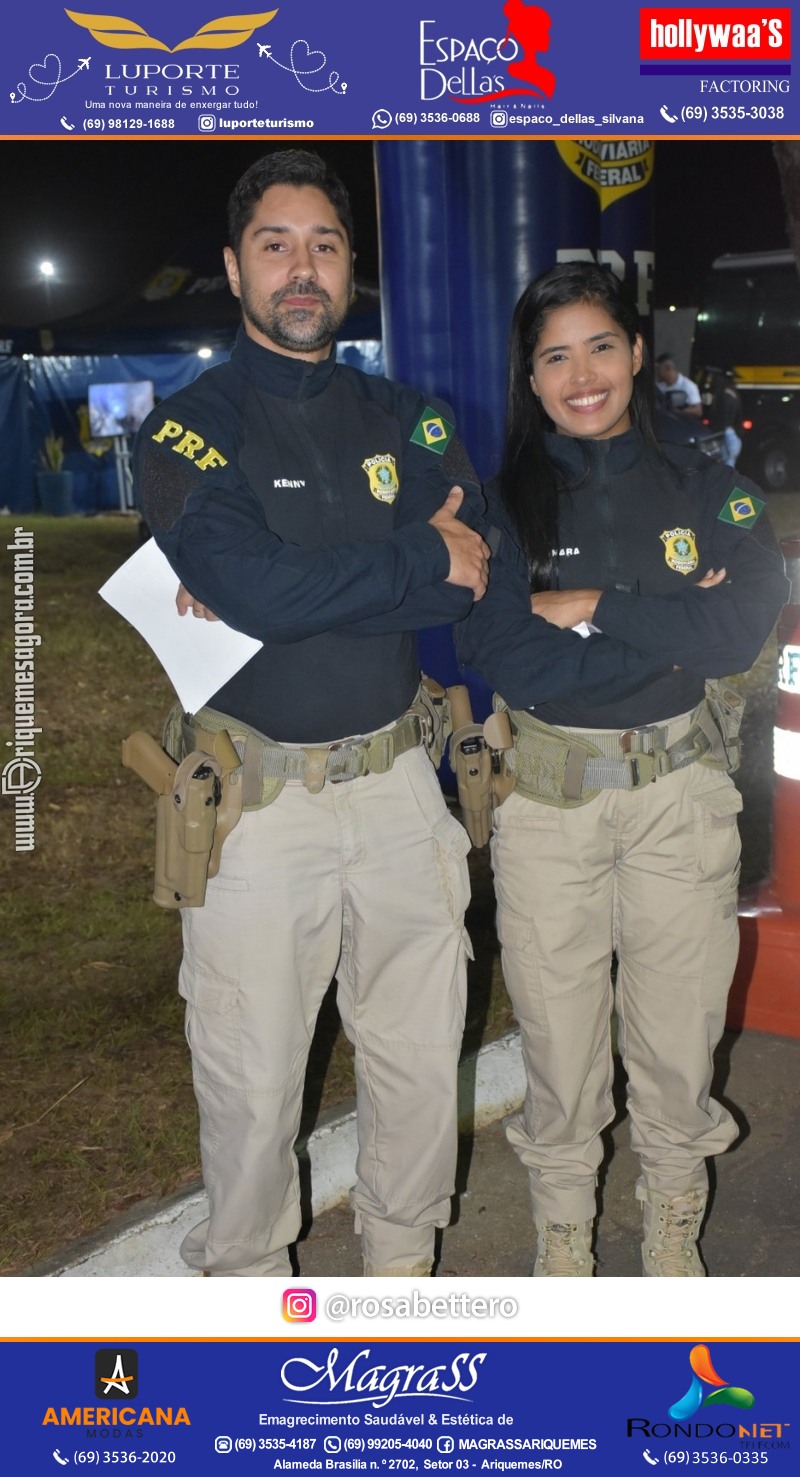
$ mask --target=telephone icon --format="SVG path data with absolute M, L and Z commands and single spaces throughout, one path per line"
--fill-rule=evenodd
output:
M 647 1462 L 652 1465 L 657 1465 L 660 1459 L 651 1457 L 648 1449 L 644 1449 L 643 1454 L 644 1457 Z
M 678 121 L 678 117 L 670 114 L 666 106 L 661 106 L 660 111 L 663 118 L 670 123 L 674 123 Z
M 56 1448 L 53 1452 L 53 1457 L 59 1464 L 64 1465 L 69 1465 L 69 1461 L 61 1456 L 60 1451 Z

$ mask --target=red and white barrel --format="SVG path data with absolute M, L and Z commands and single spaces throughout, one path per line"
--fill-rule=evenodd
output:
M 742 890 L 739 898 L 740 954 L 729 1002 L 728 1025 L 800 1037 L 800 535 L 784 539 L 781 545 L 791 586 L 790 596 L 778 623 L 778 689 L 774 733 L 774 772 L 772 865 L 770 876 L 762 883 Z

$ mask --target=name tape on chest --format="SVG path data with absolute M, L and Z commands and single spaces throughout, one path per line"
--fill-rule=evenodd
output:
M 444 453 L 455 431 L 454 425 L 430 407 L 426 406 L 410 438 L 411 442 L 426 448 L 440 455 Z
M 390 454 L 376 454 L 375 456 L 367 458 L 361 464 L 368 477 L 370 491 L 377 500 L 389 504 L 393 503 L 399 490 L 399 482 L 397 474 L 395 457 Z
M 752 526 L 758 519 L 765 506 L 764 501 L 737 488 L 726 501 L 718 516 L 718 520 L 737 526 L 746 527 Z
M 661 532 L 660 537 L 665 546 L 665 559 L 670 569 L 683 575 L 691 574 L 698 566 L 699 559 L 694 532 L 686 527 Z
M 160 444 L 174 441 L 171 450 L 186 457 L 199 469 L 204 471 L 210 468 L 227 466 L 227 459 L 212 446 L 207 446 L 205 440 L 197 433 L 168 418 L 151 439 Z M 197 452 L 204 452 L 199 458 Z

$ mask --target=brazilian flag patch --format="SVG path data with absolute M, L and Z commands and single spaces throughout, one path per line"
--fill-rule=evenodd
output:
M 440 455 L 444 453 L 454 433 L 455 428 L 453 424 L 430 407 L 426 406 L 410 438 L 411 442 L 424 447 Z
M 718 516 L 718 520 L 737 526 L 749 527 L 755 523 L 765 507 L 765 502 L 737 488 L 726 502 Z

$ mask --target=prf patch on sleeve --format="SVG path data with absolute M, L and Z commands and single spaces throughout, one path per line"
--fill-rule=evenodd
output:
M 167 419 L 158 432 L 154 433 L 151 439 L 158 443 L 174 442 L 170 450 L 187 458 L 199 469 L 204 471 L 210 468 L 227 466 L 227 459 L 215 448 L 207 444 L 199 434 L 182 426 L 174 420 Z M 202 450 L 204 455 L 198 459 L 197 453 Z
M 764 501 L 747 493 L 737 487 L 726 502 L 718 515 L 718 520 L 737 526 L 749 527 L 756 522 L 765 506 Z
M 426 406 L 410 438 L 411 442 L 424 447 L 440 455 L 444 453 L 455 431 L 454 425 L 429 406 Z

